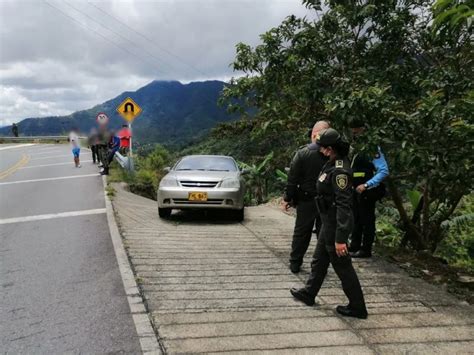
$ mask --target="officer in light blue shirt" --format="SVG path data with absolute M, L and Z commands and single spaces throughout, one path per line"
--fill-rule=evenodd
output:
M 351 165 L 353 172 L 354 201 L 353 202 L 354 224 L 349 250 L 353 258 L 369 258 L 372 254 L 372 248 L 375 237 L 375 212 L 376 202 L 382 198 L 385 194 L 385 186 L 383 182 L 389 174 L 389 168 L 383 153 L 379 146 L 377 152 L 372 156 L 367 156 L 361 153 L 356 152 L 353 156 Z M 351 123 L 352 132 L 355 139 L 365 131 L 364 123 L 360 120 L 353 119 Z

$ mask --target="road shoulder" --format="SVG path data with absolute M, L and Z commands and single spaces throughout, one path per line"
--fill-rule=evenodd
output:
M 311 252 L 314 248 L 314 240 L 311 245 L 301 275 L 295 276 L 288 271 L 287 262 L 294 219 L 273 208 L 264 206 L 248 208 L 246 221 L 240 223 L 179 213 L 167 221 L 158 219 L 156 202 L 127 192 L 119 185 L 114 185 L 116 190 L 113 202 L 126 250 L 164 352 L 175 353 L 261 352 L 326 353 L 421 353 L 444 352 L 449 347 L 458 352 L 469 352 L 474 344 L 473 307 L 465 305 L 445 292 L 421 280 L 411 278 L 397 266 L 376 258 L 372 260 L 358 260 L 354 262 L 363 286 L 370 315 L 368 320 L 345 319 L 334 313 L 335 305 L 347 303 L 336 276 L 331 269 L 317 300 L 318 307 L 306 307 L 294 301 L 288 291 L 291 286 L 302 286 L 308 274 Z
M 107 181 L 104 175 L 102 181 L 103 181 L 108 224 L 113 245 L 119 268 L 131 314 L 135 325 L 141 348 L 144 354 L 162 354 L 161 348 L 155 333 L 150 319 L 138 287 L 122 241 L 115 217 L 113 206 L 107 191 Z

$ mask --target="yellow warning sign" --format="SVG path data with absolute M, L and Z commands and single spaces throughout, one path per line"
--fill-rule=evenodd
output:
M 142 111 L 142 110 L 139 105 L 134 102 L 131 98 L 127 98 L 117 107 L 117 111 L 123 118 L 129 122 L 132 122 Z

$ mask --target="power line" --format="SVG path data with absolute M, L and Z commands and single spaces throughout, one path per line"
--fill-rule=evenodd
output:
M 106 41 L 112 44 L 118 48 L 130 54 L 135 58 L 137 58 L 143 62 L 152 66 L 156 68 L 156 67 L 155 63 L 150 62 L 130 51 L 128 49 L 121 46 L 100 33 L 90 28 L 86 25 L 79 21 L 75 18 L 71 16 L 59 8 L 53 5 L 46 0 L 44 0 L 45 3 L 54 9 L 58 11 L 63 15 L 73 21 L 79 24 L 84 28 L 92 32 Z M 161 72 L 161 69 L 157 71 Z
M 167 63 L 163 61 L 152 53 L 145 49 L 141 46 L 137 45 L 136 43 L 117 32 L 112 29 L 109 27 L 99 22 L 86 13 L 80 10 L 66 1 L 64 1 L 64 3 L 73 9 L 89 19 L 95 23 L 103 27 L 109 31 L 123 39 L 125 41 L 135 46 L 139 46 L 143 51 L 162 65 L 166 65 L 170 69 L 174 68 Z
M 159 45 L 154 41 L 144 34 L 133 28 L 115 16 L 110 14 L 90 1 L 88 1 L 88 4 L 94 7 L 101 12 L 118 22 L 146 40 L 152 44 L 157 48 L 161 50 L 180 61 L 183 64 L 205 76 L 211 76 L 187 62 L 177 55 Z

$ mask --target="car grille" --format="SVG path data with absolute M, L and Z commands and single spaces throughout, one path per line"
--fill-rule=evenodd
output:
M 196 188 L 213 188 L 217 186 L 218 182 L 219 181 L 180 181 L 181 186 L 185 187 Z
M 187 205 L 200 204 L 217 205 L 219 205 L 223 204 L 224 199 L 209 199 L 206 201 L 190 201 L 187 199 L 174 199 L 172 200 L 174 204 L 183 204 Z

